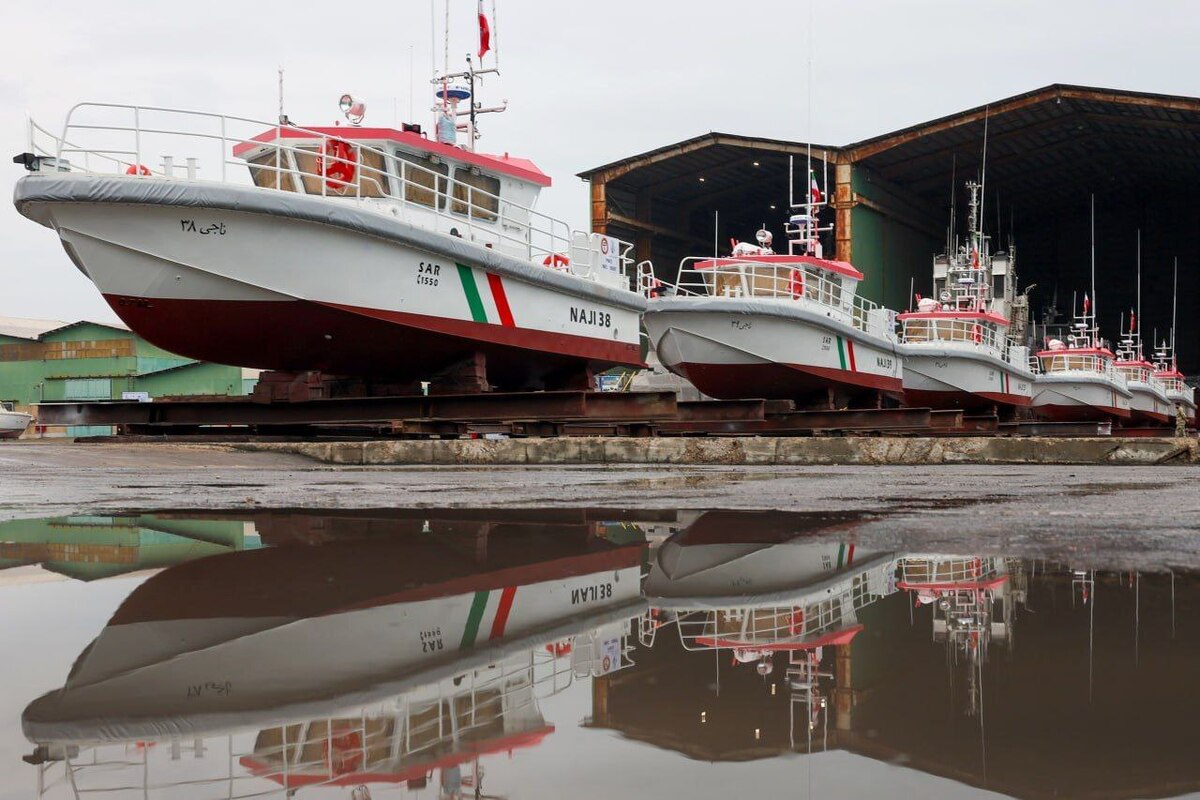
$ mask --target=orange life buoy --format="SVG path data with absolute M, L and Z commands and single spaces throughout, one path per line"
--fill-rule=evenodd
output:
M 790 273 L 789 284 L 790 293 L 793 298 L 801 297 L 804 293 L 804 273 L 801 269 L 792 268 Z
M 330 189 L 341 191 L 346 189 L 355 180 L 357 169 L 357 164 L 354 151 L 349 143 L 340 139 L 325 139 L 316 160 L 316 172 L 326 180 L 326 186 Z
M 146 166 L 142 164 L 130 164 L 125 171 L 127 175 L 134 175 L 147 176 L 151 175 L 151 170 Z
M 332 774 L 337 775 L 343 775 L 356 770 L 361 767 L 363 760 L 363 739 L 360 731 L 344 728 L 340 730 L 334 729 L 328 738 L 323 741 L 323 747 L 325 759 Z
M 567 255 L 560 253 L 551 253 L 544 258 L 543 265 L 552 267 L 556 269 L 566 269 L 570 265 L 570 260 Z

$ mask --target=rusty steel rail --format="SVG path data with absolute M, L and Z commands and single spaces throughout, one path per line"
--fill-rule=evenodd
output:
M 502 422 L 521 420 L 548 421 L 598 420 L 609 421 L 646 421 L 676 417 L 676 395 L 672 392 L 611 392 L 559 391 L 553 392 L 501 393 L 322 399 L 298 402 L 264 403 L 239 399 L 170 401 L 144 403 L 119 401 L 40 404 L 38 408 L 38 425 L 125 425 L 164 427 L 225 426 L 330 425 L 358 423 L 389 423 L 400 420 Z
M 715 415 L 705 418 L 701 409 L 691 409 L 692 419 L 655 423 L 659 433 L 665 435 L 791 435 L 827 431 L 881 431 L 910 432 L 957 426 L 962 424 L 962 412 L 933 412 L 927 408 L 905 408 L 901 409 L 862 409 L 819 411 L 796 411 L 780 414 L 769 414 L 759 419 L 738 418 L 723 419 Z

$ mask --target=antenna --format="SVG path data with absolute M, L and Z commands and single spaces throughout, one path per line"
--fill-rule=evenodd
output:
M 1172 366 L 1174 369 L 1177 362 L 1177 356 L 1175 350 L 1175 331 L 1177 320 L 1178 269 L 1178 259 L 1176 255 L 1174 258 L 1174 271 L 1173 280 L 1174 286 L 1173 291 L 1172 314 L 1171 343 L 1171 350 Z
M 957 153 L 954 153 L 952 159 L 951 191 L 950 196 L 950 225 L 948 235 L 947 255 L 952 255 L 954 250 L 953 242 L 955 231 L 956 191 L 956 173 Z
M 980 242 L 977 248 L 982 249 L 982 228 L 984 217 L 984 204 L 986 196 L 986 162 L 989 119 L 989 107 L 985 105 L 984 128 L 980 184 L 979 230 L 978 234 Z
M 1136 312 L 1138 319 L 1142 318 L 1141 295 L 1141 233 L 1140 228 L 1137 231 L 1137 272 L 1136 295 Z M 1141 360 L 1142 354 L 1142 349 L 1140 345 L 1140 333 L 1137 338 L 1137 358 Z M 1130 333 L 1133 334 L 1136 323 L 1131 325 L 1131 329 Z
M 1093 347 L 1099 347 L 1098 336 L 1098 328 L 1096 324 L 1098 317 L 1098 307 L 1096 295 L 1095 274 L 1095 216 L 1094 193 L 1090 194 L 1091 208 L 1091 296 L 1091 309 L 1093 320 L 1092 329 Z
M 811 190 L 812 170 L 811 166 L 812 112 L 812 72 L 813 60 L 812 56 L 813 44 L 813 1 L 809 0 L 808 9 L 808 58 L 806 78 L 807 82 L 806 141 L 806 163 L 807 173 L 805 177 L 805 190 L 810 203 L 812 199 Z
M 284 116 L 284 70 L 281 65 L 277 67 L 278 77 L 278 115 L 280 123 L 282 123 Z

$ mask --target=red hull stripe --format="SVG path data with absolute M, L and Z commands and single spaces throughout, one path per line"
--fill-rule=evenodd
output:
M 846 344 L 848 352 L 850 371 L 857 372 L 855 354 L 853 340 L 847 339 Z
M 524 328 L 518 329 L 440 317 L 330 303 L 324 303 L 326 306 L 410 327 L 503 345 L 551 352 L 643 367 L 638 345 L 605 340 L 595 337 L 548 332 Z
M 503 636 L 505 627 L 514 601 L 516 591 L 516 587 L 507 587 L 502 590 L 498 608 L 490 632 L 489 640 L 493 640 Z
M 514 320 L 501 277 L 497 274 L 487 273 L 487 278 L 497 309 L 501 324 L 507 327 L 515 327 Z

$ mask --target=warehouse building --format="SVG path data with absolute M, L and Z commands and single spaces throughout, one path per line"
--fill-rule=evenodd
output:
M 1060 320 L 1071 313 L 1072 293 L 1087 291 L 1090 271 L 1090 203 L 1094 194 L 1096 211 L 1096 262 L 1100 324 L 1111 339 L 1135 300 L 1137 235 L 1141 230 L 1143 330 L 1163 332 L 1171 323 L 1173 259 L 1179 262 L 1179 366 L 1191 374 L 1200 368 L 1200 99 L 1066 85 L 1054 85 L 844 146 L 809 144 L 711 132 L 580 173 L 590 183 L 592 228 L 635 243 L 637 260 L 652 259 L 657 277 L 674 281 L 681 258 L 728 252 L 730 238 L 749 241 L 764 223 L 781 243 L 788 202 L 790 157 L 798 196 L 804 192 L 808 157 L 830 201 L 821 222 L 836 226 L 825 253 L 853 263 L 867 275 L 859 294 L 899 311 L 910 306 L 910 291 L 930 294 L 932 256 L 945 250 L 953 195 L 960 235 L 965 224 L 965 180 L 980 178 L 986 126 L 987 143 L 984 229 L 997 249 L 1015 249 L 1022 286 L 1036 284 L 1029 305 L 1039 321 L 1056 309 Z
M 0 400 L 36 416 L 36 403 L 88 400 L 152 399 L 165 396 L 190 395 L 245 395 L 254 384 L 254 375 L 236 367 L 200 362 L 164 351 L 141 338 L 119 323 L 72 322 L 10 318 L 0 318 Z M 84 435 L 109 432 L 107 428 L 94 430 L 40 431 L 53 434 Z

